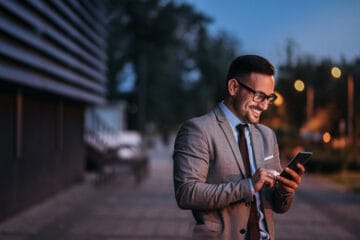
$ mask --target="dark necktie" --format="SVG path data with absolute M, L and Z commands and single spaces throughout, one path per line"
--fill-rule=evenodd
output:
M 260 238 L 259 219 L 255 198 L 254 196 L 254 200 L 251 204 L 250 213 L 247 229 L 248 227 L 247 239 L 250 240 L 259 240 Z M 242 124 L 237 125 L 237 129 L 239 132 L 239 136 L 238 143 L 241 154 L 246 171 L 246 173 L 247 177 L 251 177 L 251 170 L 248 152 L 247 145 L 247 143 L 245 135 L 245 129 L 246 125 Z

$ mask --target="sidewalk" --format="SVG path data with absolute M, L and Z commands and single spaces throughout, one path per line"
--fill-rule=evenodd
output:
M 320 177 L 312 175 L 304 175 L 302 184 L 297 192 L 295 201 L 292 207 L 287 213 L 279 215 L 275 214 L 276 222 L 276 228 L 277 240 L 311 240 L 315 239 L 340 240 L 352 240 L 359 239 L 358 231 L 360 224 L 360 196 L 347 191 L 342 187 Z
M 172 183 L 172 173 L 171 150 L 162 147 L 161 143 L 157 142 L 154 149 L 151 153 L 151 160 L 149 166 L 149 174 L 141 184 L 137 185 L 135 180 L 126 169 L 119 169 L 119 176 L 96 188 L 91 177 L 82 183 L 64 191 L 50 199 L 0 224 L 0 240 L 90 240 L 149 239 L 170 240 L 191 239 L 192 227 L 194 223 L 191 212 L 178 209 L 175 202 Z M 358 195 L 350 194 L 340 187 L 310 175 L 305 177 L 302 186 L 298 192 L 296 202 L 288 213 L 276 216 L 277 224 L 277 240 L 336 239 L 357 239 L 357 229 L 360 225 L 360 199 Z

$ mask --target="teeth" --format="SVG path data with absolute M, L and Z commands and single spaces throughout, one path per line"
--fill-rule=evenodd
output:
M 252 111 L 254 115 L 254 117 L 260 117 L 261 113 L 261 111 L 254 109 L 252 109 Z

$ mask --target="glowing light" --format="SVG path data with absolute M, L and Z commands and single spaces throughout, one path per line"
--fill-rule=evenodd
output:
M 296 91 L 300 92 L 304 91 L 305 87 L 305 85 L 303 81 L 299 79 L 294 82 L 294 87 Z
M 341 69 L 338 67 L 332 67 L 331 71 L 331 75 L 335 78 L 340 78 L 341 76 Z
M 328 132 L 326 132 L 324 133 L 322 138 L 324 143 L 329 143 L 331 140 L 331 134 Z
M 283 104 L 284 100 L 281 94 L 277 92 L 274 93 L 277 95 L 277 98 L 274 103 L 275 106 L 281 106 Z

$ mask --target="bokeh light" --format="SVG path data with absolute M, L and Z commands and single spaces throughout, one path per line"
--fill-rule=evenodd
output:
M 331 140 L 331 134 L 328 132 L 326 132 L 324 133 L 322 138 L 324 143 L 329 143 Z
M 277 98 L 274 103 L 275 106 L 281 106 L 283 104 L 284 100 L 283 96 L 278 92 L 275 92 L 275 93 L 277 96 Z
M 300 92 L 304 91 L 305 87 L 305 85 L 303 81 L 299 79 L 294 82 L 294 87 L 296 91 Z
M 331 71 L 331 75 L 335 78 L 340 78 L 341 76 L 341 69 L 338 67 L 332 67 Z

